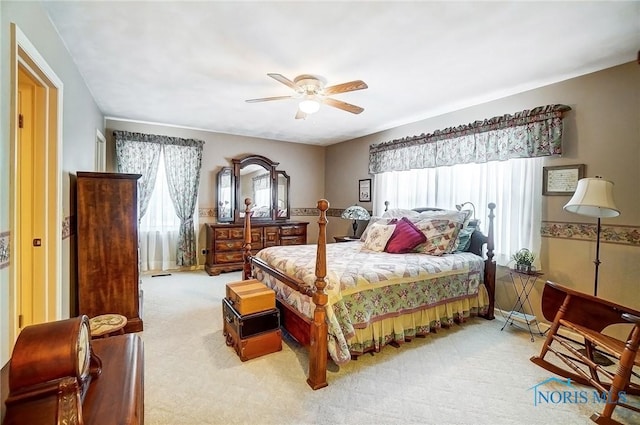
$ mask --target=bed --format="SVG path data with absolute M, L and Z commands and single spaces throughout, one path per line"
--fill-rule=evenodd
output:
M 269 247 L 251 254 L 251 214 L 245 214 L 244 279 L 259 279 L 275 290 L 281 315 L 281 324 L 293 338 L 309 349 L 309 372 L 307 382 L 315 390 L 327 385 L 326 373 L 328 357 L 340 365 L 366 352 L 376 352 L 386 345 L 397 345 L 440 328 L 463 322 L 472 314 L 489 319 L 494 319 L 495 270 L 493 236 L 494 204 L 489 204 L 488 231 L 486 236 L 477 228 L 467 228 L 467 221 L 458 227 L 467 229 L 467 249 L 453 253 L 428 255 L 411 251 L 385 252 L 392 244 L 387 234 L 383 251 L 375 246 L 377 235 L 370 232 L 388 232 L 406 225 L 407 218 L 393 215 L 372 220 L 360 241 L 326 244 L 326 232 L 328 201 L 318 201 L 319 218 L 319 232 L 317 245 Z M 416 209 L 412 214 L 449 214 L 425 209 Z M 422 247 L 429 245 L 425 236 Z M 416 223 L 424 222 L 411 218 Z

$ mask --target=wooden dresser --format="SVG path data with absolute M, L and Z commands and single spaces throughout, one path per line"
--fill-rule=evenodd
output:
M 242 270 L 243 266 L 243 224 L 232 223 L 228 224 L 206 224 L 206 258 L 205 269 L 209 275 L 217 275 L 223 272 Z M 269 221 L 271 222 L 255 222 L 251 224 L 252 238 L 252 253 L 255 253 L 261 249 L 266 247 L 282 245 L 298 245 L 307 243 L 307 222 L 286 221 L 280 222 Z
M 99 315 L 112 313 L 127 317 L 125 332 L 138 332 L 143 330 L 143 323 L 140 317 L 138 242 L 138 211 L 137 188 L 138 180 L 141 176 L 136 174 L 77 172 L 77 256 L 78 278 L 77 297 L 79 314 L 85 314 L 91 318 Z

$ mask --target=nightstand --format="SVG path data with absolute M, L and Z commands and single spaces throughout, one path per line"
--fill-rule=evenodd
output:
M 356 241 L 360 240 L 360 238 L 351 236 L 334 236 L 335 242 L 347 242 Z

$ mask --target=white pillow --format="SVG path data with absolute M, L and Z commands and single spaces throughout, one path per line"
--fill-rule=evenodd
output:
M 452 210 L 439 210 L 435 211 L 425 211 L 420 213 L 418 217 L 411 219 L 415 223 L 427 219 L 431 219 L 435 218 L 442 219 L 446 219 L 454 221 L 461 223 L 465 223 L 470 213 L 469 210 L 458 211 Z
M 371 227 L 364 242 L 363 248 L 373 251 L 382 252 L 385 248 L 396 227 L 396 224 L 390 225 L 374 223 L 369 227 Z
M 372 216 L 369 221 L 367 225 L 360 238 L 360 241 L 364 242 L 366 239 L 369 232 L 371 228 L 374 223 L 384 224 L 388 224 L 391 219 L 387 218 L 383 218 L 379 216 Z
M 400 218 L 404 217 L 411 218 L 416 218 L 421 214 L 416 211 L 409 209 L 390 209 L 386 211 L 385 211 L 382 217 L 387 218 Z

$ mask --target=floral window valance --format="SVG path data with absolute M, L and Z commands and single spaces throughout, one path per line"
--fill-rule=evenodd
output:
M 191 147 L 202 148 L 204 144 L 204 141 L 195 139 L 186 139 L 161 135 L 148 134 L 116 130 L 113 133 L 117 142 L 125 141 L 140 142 L 153 143 L 163 145 L 188 146 Z
M 468 124 L 436 131 L 432 133 L 398 139 L 387 142 L 371 145 L 369 151 L 369 172 L 374 174 L 392 171 L 400 171 L 470 163 L 481 163 L 490 161 L 558 155 L 562 154 L 562 120 L 566 112 L 572 109 L 566 105 L 547 105 L 519 112 L 512 115 L 508 114 Z

